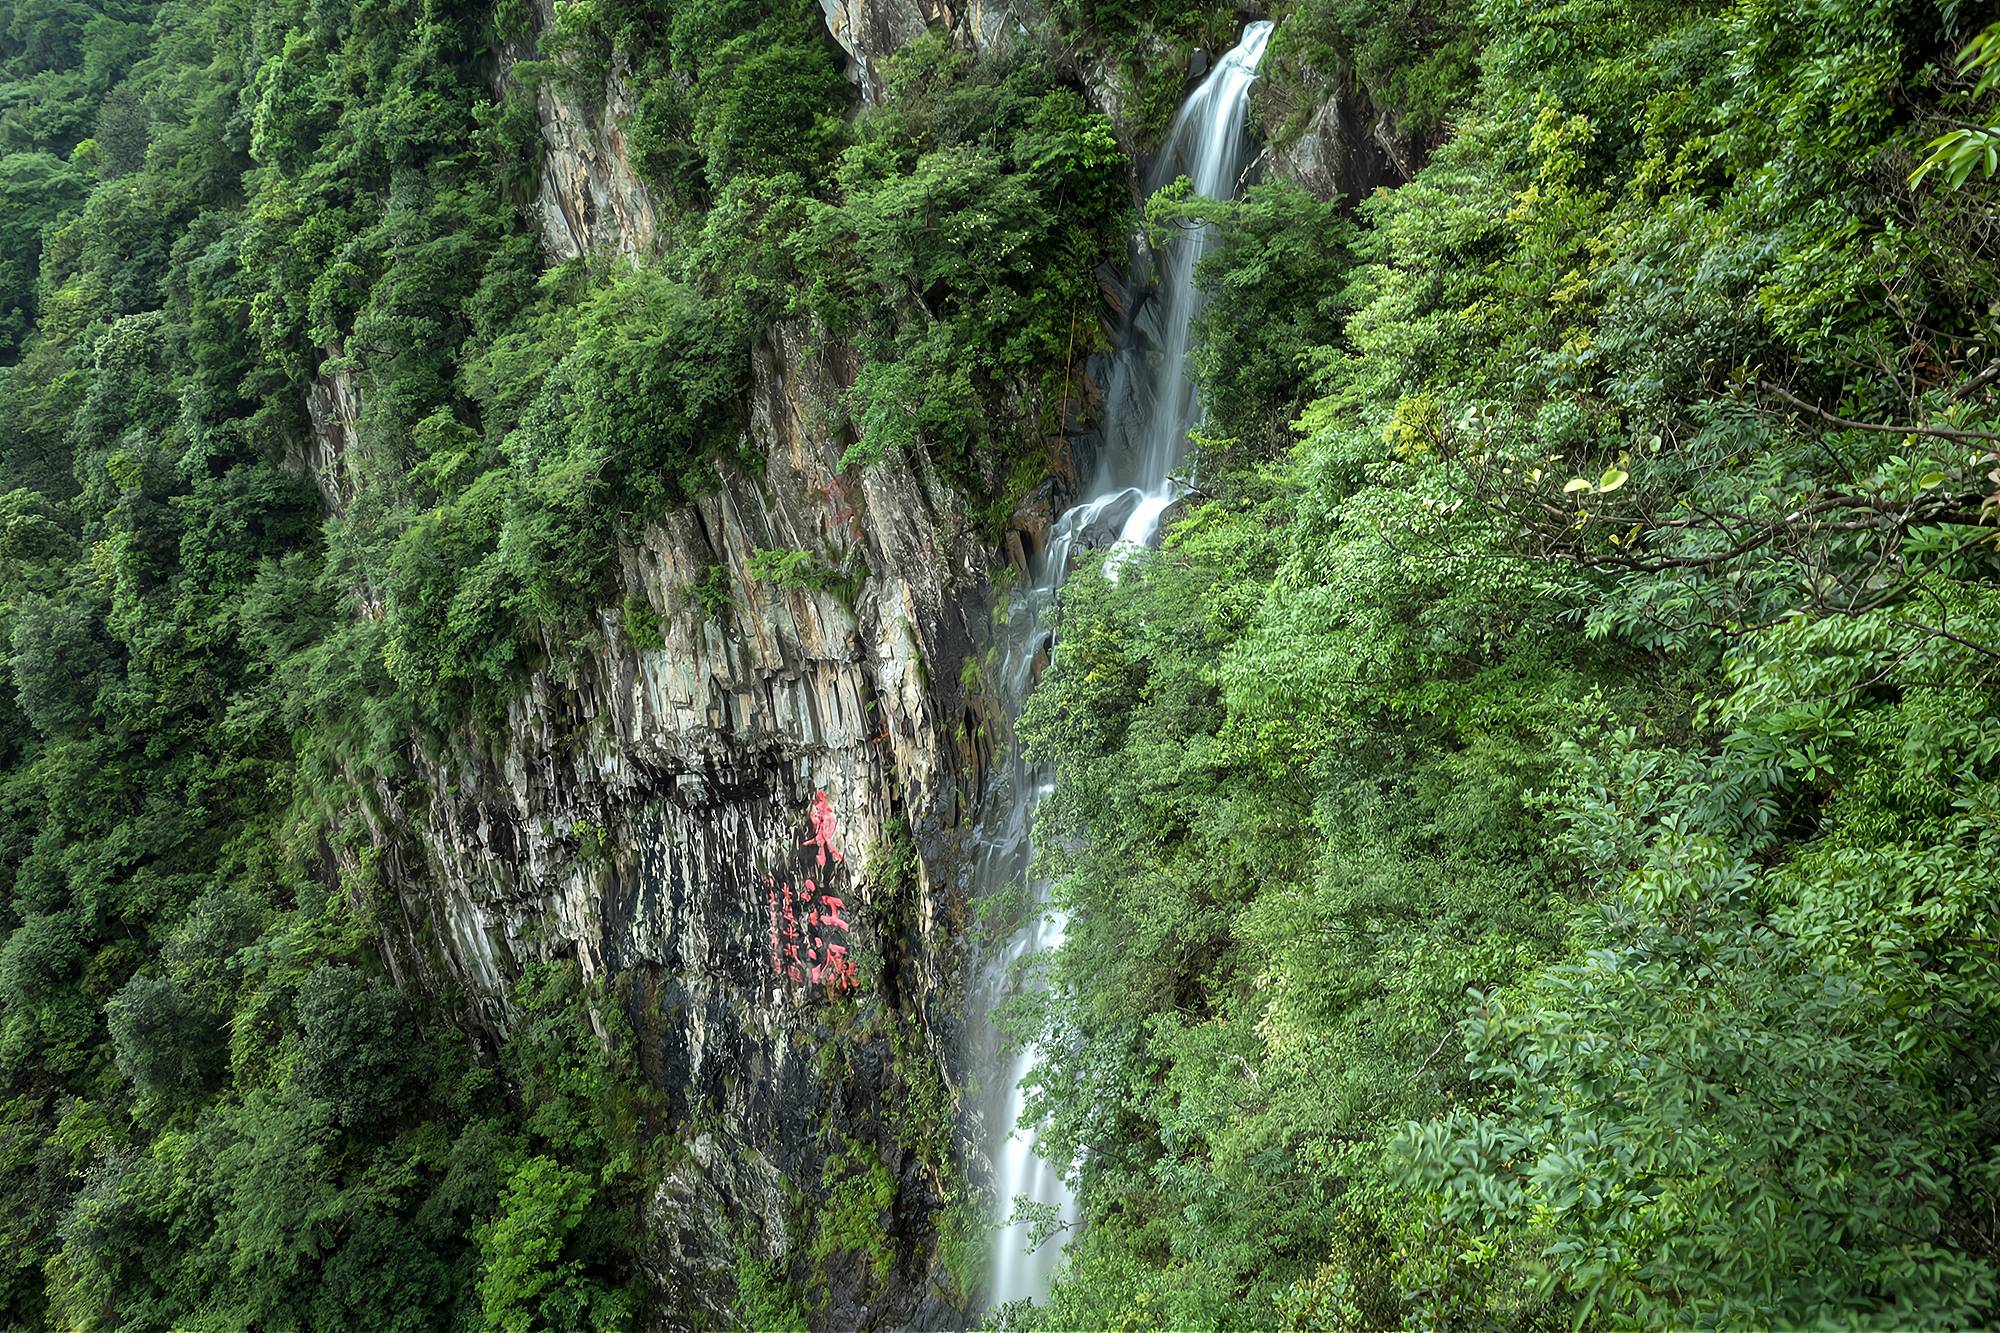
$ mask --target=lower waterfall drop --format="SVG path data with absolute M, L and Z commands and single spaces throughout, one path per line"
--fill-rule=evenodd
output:
M 1151 545 L 1181 486 L 1174 476 L 1203 410 L 1186 369 L 1190 329 L 1202 303 L 1193 272 L 1212 240 L 1212 227 L 1182 230 L 1158 256 L 1157 285 L 1107 391 L 1104 449 L 1086 497 L 1063 513 L 1012 601 L 1000 638 L 999 694 L 1009 720 L 1016 719 L 1034 684 L 1037 659 L 1047 646 L 1051 613 L 1077 545 L 1112 545 L 1110 576 L 1116 578 L 1116 552 Z M 1052 786 L 1051 774 L 1026 762 L 1010 739 L 1004 763 L 991 775 L 975 829 L 970 889 L 975 901 L 1024 886 L 1038 910 L 1014 937 L 982 958 L 973 989 L 974 1026 L 982 1035 L 981 1121 L 993 1170 L 993 1219 L 999 1228 L 987 1297 L 992 1304 L 1046 1297 L 1077 1207 L 1062 1171 L 1036 1152 L 1032 1131 L 1021 1127 L 1028 1077 L 1040 1055 L 1032 1047 L 1006 1054 L 990 1016 L 1015 989 L 1022 960 L 1061 943 L 1065 921 L 1048 903 L 1048 885 L 1031 877 L 1031 830 L 1035 807 Z M 1248 97 L 1273 24 L 1254 22 L 1180 107 L 1147 188 L 1149 193 L 1185 174 L 1204 198 L 1233 198 L 1252 154 L 1246 127 Z M 1060 1231 L 1030 1251 L 1028 1222 L 1009 1223 L 1018 1196 L 1055 1209 Z

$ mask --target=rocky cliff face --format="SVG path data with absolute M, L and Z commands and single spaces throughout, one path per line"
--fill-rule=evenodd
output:
M 1271 174 L 1298 182 L 1323 200 L 1338 196 L 1351 201 L 1366 197 L 1377 188 L 1406 182 L 1422 163 L 1423 144 L 1399 132 L 1358 93 L 1331 87 L 1311 98 L 1300 128 L 1284 125 L 1279 107 L 1301 96 L 1295 88 L 1260 102 L 1267 144 L 1265 160 Z
M 501 735 L 467 730 L 418 751 L 415 781 L 372 791 L 360 810 L 396 906 L 384 943 L 402 982 L 462 998 L 469 1022 L 490 1034 L 508 1026 L 512 986 L 538 960 L 573 959 L 622 1003 L 684 1152 L 651 1206 L 652 1280 L 678 1323 L 727 1324 L 739 1246 L 826 1286 L 819 1318 L 828 1328 L 961 1325 L 970 1291 L 937 1261 L 937 1217 L 956 1169 L 931 1132 L 953 1120 L 964 1073 L 951 1065 L 965 970 L 959 839 L 973 816 L 992 728 L 967 666 L 988 649 L 994 570 L 1024 560 L 1062 498 L 1053 484 L 999 543 L 973 529 L 963 498 L 916 459 L 845 474 L 834 402 L 859 368 L 843 350 L 794 327 L 775 331 L 755 353 L 747 441 L 761 468 L 720 467 L 710 492 L 621 552 L 623 602 L 592 610 L 582 642 L 545 643 L 547 662 L 512 703 Z M 533 213 L 551 258 L 655 249 L 655 203 L 626 158 L 618 120 L 634 99 L 614 69 L 596 106 L 543 84 L 537 98 L 546 162 Z M 822 0 L 864 99 L 881 97 L 881 61 L 931 26 L 976 49 L 1003 43 L 1037 21 L 1030 0 Z M 353 500 L 356 387 L 338 373 L 325 376 L 308 403 L 314 429 L 300 459 L 335 510 Z M 872 1219 L 896 1260 L 888 1273 L 852 1254 L 807 1258 L 815 1217 L 851 1181 L 891 1182 L 891 1202 Z M 807 552 L 785 578 L 760 552 Z
M 417 750 L 415 781 L 371 791 L 359 810 L 396 906 L 385 949 L 402 983 L 461 998 L 470 1023 L 489 1034 L 506 1029 L 513 985 L 534 962 L 572 958 L 622 1003 L 683 1150 L 651 1207 L 652 1279 L 676 1323 L 727 1324 L 739 1245 L 826 1285 L 819 1318 L 832 1327 L 957 1324 L 966 1292 L 935 1264 L 935 1221 L 950 1171 L 911 1105 L 920 1092 L 931 1120 L 951 1118 L 955 1076 L 947 1063 L 961 982 L 957 841 L 977 794 L 984 727 L 960 680 L 987 640 L 994 542 L 973 530 L 962 499 L 919 459 L 843 475 L 835 401 L 859 366 L 795 327 L 775 331 L 755 353 L 747 431 L 756 469 L 720 465 L 710 492 L 621 552 L 623 601 L 592 611 L 582 642 L 544 644 L 548 661 L 511 705 L 501 735 L 468 730 Z M 616 121 L 631 96 L 614 72 L 597 109 L 543 86 L 538 98 L 546 165 L 534 214 L 551 257 L 652 250 L 654 203 L 625 156 Z M 356 387 L 333 372 L 310 395 L 311 438 L 298 460 L 336 511 L 354 498 Z M 892 1203 L 871 1220 L 897 1259 L 888 1273 L 852 1254 L 806 1260 L 814 1219 L 849 1182 L 892 1181 Z M 842 10 L 864 87 L 881 55 L 916 33 L 899 15 L 863 6 Z M 786 572 L 758 552 L 805 552 Z
M 959 44 L 974 51 L 990 50 L 1027 33 L 1042 17 L 1037 0 L 963 0 L 955 4 L 945 0 L 820 0 L 829 31 L 849 57 L 849 75 L 870 104 L 880 103 L 884 88 L 882 62 L 899 48 L 933 27 L 948 33 Z
M 537 87 L 536 108 L 543 138 L 543 167 L 534 207 L 536 224 L 551 257 L 561 261 L 589 253 L 641 254 L 654 249 L 657 211 L 650 190 L 629 166 L 623 128 L 637 104 L 634 91 L 615 68 L 606 78 L 595 107 L 551 81 Z M 532 42 L 517 40 L 502 50 L 497 73 L 504 88 L 516 63 L 533 55 Z M 554 23 L 554 0 L 533 0 L 537 28 L 545 30 Z
M 531 962 L 574 956 L 587 976 L 613 982 L 688 1151 L 655 1204 L 656 1276 L 674 1308 L 718 1307 L 731 1290 L 739 1234 L 777 1260 L 797 1255 L 802 1212 L 792 1200 L 821 1194 L 830 1150 L 856 1146 L 897 1181 L 900 1230 L 884 1225 L 907 1272 L 923 1273 L 940 1172 L 904 1147 L 903 1083 L 942 1080 L 958 968 L 951 917 L 956 826 L 969 801 L 972 759 L 957 682 L 985 621 L 985 543 L 971 532 L 950 490 L 928 473 L 879 468 L 852 482 L 836 471 L 842 443 L 814 425 L 816 407 L 838 388 L 842 366 L 806 352 L 792 331 L 759 353 L 751 429 L 764 474 L 721 473 L 714 491 L 623 553 L 625 605 L 597 611 L 586 643 L 548 647 L 552 662 L 512 705 L 500 740 L 467 733 L 419 757 L 419 778 L 402 792 L 379 790 L 367 817 L 401 910 L 391 951 L 413 984 L 463 994 L 474 1022 L 494 1030 L 507 1024 L 509 988 Z M 850 1327 L 946 1315 L 919 1283 L 879 1285 L 860 1268 L 834 1276 L 833 1322 Z M 782 588 L 752 573 L 757 550 L 811 550 L 827 586 Z
M 1404 184 L 1421 167 L 1431 144 L 1396 124 L 1392 118 L 1373 105 L 1365 91 L 1329 71 L 1316 68 L 1300 56 L 1287 52 L 1268 61 L 1252 94 L 1252 113 L 1264 148 L 1261 165 L 1269 174 L 1297 182 L 1324 200 L 1338 196 L 1351 202 L 1361 200 L 1378 188 Z

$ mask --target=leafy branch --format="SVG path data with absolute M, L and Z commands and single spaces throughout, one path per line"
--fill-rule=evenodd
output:
M 1934 172 L 1940 173 L 1952 189 L 1960 188 L 1975 171 L 1989 178 L 2000 172 L 2000 128 L 1956 121 L 1953 128 L 1929 142 L 1924 159 L 1908 178 L 1913 187 Z M 2000 23 L 1993 24 L 1973 38 L 1958 57 L 1962 75 L 1979 75 L 1970 95 L 1976 99 L 2000 87 Z

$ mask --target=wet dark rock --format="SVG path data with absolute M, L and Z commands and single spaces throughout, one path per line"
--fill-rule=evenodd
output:
M 737 1238 L 808 1276 L 804 1252 L 829 1153 L 856 1143 L 903 1176 L 887 1027 L 916 1032 L 905 1057 L 941 1064 L 953 1030 L 961 970 L 953 913 L 963 781 L 977 779 L 978 757 L 965 752 L 961 666 L 985 642 L 988 552 L 951 488 L 921 464 L 875 469 L 850 482 L 837 468 L 843 441 L 806 423 L 841 386 L 805 329 L 784 332 L 755 359 L 750 439 L 765 461 L 756 473 L 720 468 L 714 490 L 622 552 L 622 599 L 656 618 L 663 646 L 635 645 L 616 606 L 597 615 L 594 641 L 536 673 L 510 707 L 501 739 L 465 732 L 416 753 L 417 780 L 361 810 L 400 910 L 385 942 L 401 980 L 437 994 L 462 994 L 473 1026 L 496 1035 L 511 1023 L 511 988 L 529 964 L 573 956 L 587 976 L 615 984 L 637 1035 L 641 1062 L 689 1147 L 649 1210 L 650 1276 L 669 1307 L 719 1322 L 732 1295 Z M 876 977 L 847 1036 L 826 1029 L 827 995 L 774 979 L 770 959 L 773 885 L 808 878 L 845 899 L 849 949 Z M 937 1191 L 899 1199 L 896 1241 L 911 1257 L 887 1278 L 856 1265 L 827 1272 L 830 1328 L 900 1324 L 924 1301 Z M 747 574 L 758 548 L 813 549 L 830 563 L 864 571 L 857 590 L 781 589 Z M 916 883 L 893 889 L 879 869 L 895 821 L 907 820 L 917 845 Z M 825 791 L 845 862 L 814 865 L 805 814 Z M 720 569 L 728 602 L 713 606 L 693 590 Z
M 1075 546 L 1077 551 L 1101 549 L 1114 545 L 1126 523 L 1144 498 L 1141 492 L 1134 487 L 1111 499 L 1077 532 Z
M 1002 552 L 981 535 L 964 498 L 917 454 L 858 474 L 841 471 L 837 404 L 859 368 L 857 356 L 817 329 L 779 328 L 753 356 L 746 443 L 757 467 L 719 467 L 712 488 L 619 551 L 619 587 L 579 645 L 554 646 L 511 704 L 499 736 L 468 729 L 415 749 L 415 781 L 377 788 L 351 814 L 368 835 L 392 898 L 383 949 L 400 984 L 461 1000 L 468 1025 L 491 1041 L 513 1022 L 513 985 L 537 961 L 572 958 L 631 1022 L 641 1071 L 664 1095 L 666 1125 L 682 1149 L 646 1210 L 645 1274 L 671 1327 L 730 1327 L 739 1242 L 801 1285 L 822 1278 L 821 1328 L 962 1327 L 969 1321 L 935 1255 L 942 1168 L 905 1149 L 906 1076 L 926 1064 L 956 1098 L 963 965 L 958 867 L 967 819 L 994 742 L 981 701 L 967 698 L 965 664 L 987 648 L 996 559 L 1032 563 L 1075 480 L 1068 463 L 1024 504 Z M 551 256 L 646 253 L 656 246 L 651 198 L 627 160 L 617 112 L 633 95 L 614 68 L 600 110 L 543 88 L 537 102 L 548 166 L 531 212 Z M 808 877 L 844 899 L 850 954 L 868 968 L 869 986 L 836 1023 L 825 997 L 772 976 L 772 890 Z M 975 47 L 1006 40 L 1034 15 L 1026 0 L 944 8 L 932 0 L 829 0 L 864 81 L 880 56 L 939 21 Z M 880 1220 L 897 1260 L 886 1274 L 852 1254 L 817 1266 L 807 1248 L 830 1197 L 829 1157 L 845 1150 L 889 1172 L 896 1194 Z M 312 390 L 310 432 L 293 461 L 338 511 L 359 486 L 356 384 L 334 373 Z M 754 552 L 798 548 L 857 577 L 845 588 L 784 589 L 749 575 Z M 845 862 L 813 864 L 805 814 L 823 791 Z M 885 874 L 892 828 L 906 827 L 916 855 L 909 881 Z M 1081 437 L 1095 403 L 1085 361 L 1070 414 Z M 661 646 L 643 647 L 626 632 L 623 604 L 657 625 Z M 1057 459 L 1073 458 L 1075 438 L 1051 442 Z M 502 52 L 500 83 L 526 49 Z
M 1057 479 L 1051 478 L 1039 484 L 1022 499 L 1009 519 L 1009 531 L 1019 538 L 1027 563 L 1032 564 L 1047 547 L 1050 530 L 1060 509 L 1062 498 Z
M 1293 180 L 1324 200 L 1338 196 L 1355 202 L 1381 187 L 1393 187 L 1410 179 L 1422 164 L 1429 145 L 1419 137 L 1398 128 L 1359 91 L 1322 72 L 1309 69 L 1277 73 L 1260 80 L 1253 93 L 1253 113 L 1266 146 L 1262 161 L 1271 174 Z
M 1098 266 L 1094 272 L 1108 317 L 1114 323 L 1123 321 L 1127 316 L 1133 302 L 1134 294 L 1126 273 L 1107 263 Z
M 1336 92 L 1318 105 L 1299 134 L 1266 150 L 1270 171 L 1299 183 L 1324 200 L 1335 196 L 1358 201 L 1379 187 L 1400 184 L 1412 175 L 1420 157 L 1417 145 L 1398 138 L 1360 95 Z
M 1149 548 L 1156 549 L 1162 545 L 1167 531 L 1187 513 L 1189 506 L 1199 498 L 1191 494 L 1183 494 L 1175 498 L 1165 509 L 1158 524 L 1146 543 Z

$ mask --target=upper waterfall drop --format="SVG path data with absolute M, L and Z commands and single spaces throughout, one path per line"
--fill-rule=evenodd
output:
M 1031 573 L 1013 599 L 1000 639 L 999 694 L 1011 727 L 1033 687 L 1036 662 L 1075 546 L 1116 522 L 1115 548 L 1128 551 L 1151 544 L 1182 487 L 1174 477 L 1203 411 L 1186 365 L 1190 332 L 1202 303 L 1194 272 L 1213 239 L 1211 227 L 1182 231 L 1156 257 L 1157 286 L 1141 333 L 1135 322 L 1106 400 L 1105 445 L 1087 494 L 1062 514 Z M 1018 988 L 1023 960 L 1062 943 L 1064 918 L 1048 905 L 1048 884 L 1031 876 L 1033 810 L 1054 783 L 1051 774 L 1026 762 L 1010 739 L 1005 760 L 991 776 L 974 832 L 970 890 L 977 899 L 1025 887 L 1040 910 L 1009 941 L 984 953 L 971 993 L 978 1070 L 994 1077 L 981 1083 L 977 1133 L 983 1133 L 994 1176 L 994 1219 L 999 1228 L 988 1294 L 992 1303 L 1046 1298 L 1061 1254 L 1061 1235 L 1077 1222 L 1077 1206 L 1062 1173 L 1036 1152 L 1032 1133 L 1020 1126 L 1028 1078 L 1040 1055 L 1034 1048 L 1005 1053 L 991 1014 Z M 1234 197 L 1250 159 L 1248 96 L 1274 25 L 1262 20 L 1246 27 L 1239 42 L 1187 97 L 1170 128 L 1147 193 L 1185 174 L 1198 195 L 1217 199 Z M 1029 1250 L 1030 1224 L 1009 1224 L 1018 1196 L 1056 1209 L 1058 1235 Z
M 1150 542 L 1172 494 L 1172 474 L 1185 455 L 1189 432 L 1202 421 L 1202 407 L 1186 366 L 1191 329 L 1205 299 L 1194 281 L 1195 270 L 1215 239 L 1212 227 L 1190 228 L 1175 236 L 1162 255 L 1155 324 L 1160 342 L 1151 370 L 1151 400 L 1136 406 L 1138 484 L 1149 498 L 1159 499 L 1150 525 L 1121 535 L 1125 540 Z M 1185 174 L 1197 195 L 1217 200 L 1235 197 L 1251 150 L 1247 131 L 1248 97 L 1273 28 L 1270 21 L 1248 24 L 1238 45 L 1224 56 L 1178 111 L 1148 186 L 1149 194 Z

